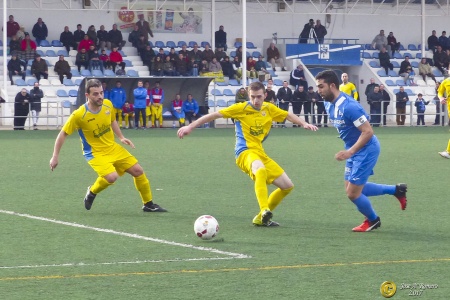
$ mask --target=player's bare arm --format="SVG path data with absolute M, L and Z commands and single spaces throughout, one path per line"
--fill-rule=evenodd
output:
M 50 168 L 52 172 L 57 166 L 59 161 L 58 160 L 60 151 L 63 145 L 68 134 L 62 130 L 61 130 L 56 139 L 55 142 L 53 154 L 50 160 Z
M 302 126 L 305 129 L 313 131 L 317 131 L 318 129 L 316 126 L 308 123 L 294 114 L 290 112 L 289 112 L 286 119 L 291 122 L 298 125 Z
M 340 161 L 345 160 L 351 157 L 363 147 L 367 144 L 368 140 L 369 142 L 373 135 L 373 130 L 369 122 L 367 120 L 366 122 L 359 126 L 358 128 L 361 132 L 361 134 L 356 142 L 352 147 L 347 150 L 343 150 L 338 152 L 335 156 L 336 160 Z
M 133 143 L 128 139 L 124 137 L 116 120 L 114 120 L 111 124 L 111 126 L 115 135 L 119 138 L 122 143 L 130 146 L 134 149 L 135 147 Z
M 187 126 L 182 127 L 178 130 L 177 134 L 180 139 L 181 139 L 186 135 L 190 134 L 191 133 L 193 129 L 206 123 L 208 123 L 219 118 L 221 118 L 224 116 L 218 112 L 214 112 L 201 117 Z

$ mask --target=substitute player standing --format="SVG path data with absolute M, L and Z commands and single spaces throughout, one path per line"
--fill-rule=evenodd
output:
M 273 211 L 287 195 L 291 192 L 294 187 L 293 183 L 281 167 L 266 154 L 262 146 L 262 142 L 266 139 L 271 129 L 272 121 L 281 122 L 286 119 L 309 130 L 316 131 L 317 127 L 307 123 L 293 114 L 278 108 L 274 105 L 264 101 L 265 95 L 265 89 L 263 84 L 259 82 L 253 82 L 249 87 L 249 93 L 250 101 L 238 103 L 216 112 L 208 114 L 191 123 L 187 126 L 180 128 L 177 133 L 180 139 L 191 133 L 192 130 L 201 125 L 212 121 L 219 118 L 234 118 L 235 122 L 236 140 L 235 155 L 236 159 L 236 163 L 243 172 L 249 175 L 251 179 L 255 181 L 255 192 L 260 208 L 259 212 L 254 218 L 252 223 L 256 226 L 280 226 L 277 222 L 272 221 Z M 278 187 L 268 196 L 268 191 L 267 184 L 273 184 Z
M 331 121 L 338 131 L 340 138 L 345 142 L 345 150 L 339 151 L 334 157 L 339 161 L 346 160 L 345 172 L 344 176 L 346 192 L 349 199 L 355 204 L 357 208 L 366 218 L 362 224 L 354 228 L 353 231 L 358 232 L 364 232 L 373 230 L 381 226 L 380 217 L 376 214 L 368 197 L 388 194 L 396 197 L 400 203 L 402 210 L 406 209 L 407 199 L 406 200 L 407 184 L 387 185 L 368 182 L 369 176 L 373 174 L 373 170 L 376 164 L 380 151 L 380 146 L 377 137 L 375 136 L 367 118 L 368 116 L 359 103 L 345 93 L 338 91 L 339 80 L 336 74 L 331 70 L 326 70 L 319 73 L 315 78 L 319 93 L 325 101 L 325 106 Z
M 354 84 L 348 81 L 348 74 L 346 73 L 344 73 L 341 75 L 342 83 L 339 87 L 339 90 L 350 96 L 359 102 L 359 97 L 358 93 Z
M 441 103 L 442 104 L 448 103 L 447 104 L 447 110 L 450 116 L 450 101 L 447 101 L 447 98 L 450 94 L 450 78 L 446 78 L 446 79 L 442 81 L 438 89 L 438 96 Z M 449 140 L 446 151 L 438 152 L 442 157 L 449 159 L 450 157 L 450 140 Z M 445 94 L 446 97 L 444 97 L 444 92 Z
M 75 131 L 79 133 L 82 144 L 83 153 L 88 163 L 99 176 L 93 185 L 88 187 L 86 195 L 84 199 L 85 209 L 90 210 L 96 195 L 111 185 L 121 176 L 126 172 L 133 176 L 135 185 L 142 199 L 144 212 L 165 212 L 168 211 L 153 202 L 150 184 L 142 168 L 138 163 L 137 159 L 114 140 L 114 134 L 119 138 L 122 143 L 135 148 L 132 142 L 124 137 L 116 120 L 112 103 L 108 100 L 104 98 L 102 85 L 100 81 L 96 79 L 91 79 L 86 81 L 85 87 L 87 102 L 72 113 L 68 120 L 56 138 L 53 155 L 50 161 L 50 167 L 52 171 L 57 167 L 58 163 L 59 154 L 67 136 L 71 134 Z

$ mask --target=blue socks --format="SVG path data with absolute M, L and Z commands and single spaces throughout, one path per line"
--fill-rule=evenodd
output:
M 376 196 L 388 194 L 389 195 L 393 195 L 395 192 L 396 186 L 394 185 L 387 185 L 368 182 L 367 182 L 364 187 L 362 191 L 362 194 L 366 195 L 367 197 L 372 196 Z
M 357 207 L 358 210 L 365 216 L 366 216 L 369 221 L 374 221 L 377 217 L 377 215 L 372 206 L 370 201 L 366 195 L 362 194 L 358 198 L 352 201 Z

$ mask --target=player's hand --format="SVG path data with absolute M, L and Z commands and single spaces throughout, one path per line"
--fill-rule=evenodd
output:
M 446 104 L 447 102 L 447 100 L 448 99 L 444 98 L 440 100 L 441 105 L 442 104 Z
M 351 153 L 349 151 L 343 150 L 335 154 L 335 159 L 339 161 L 342 161 L 347 159 L 351 157 Z
M 50 160 L 50 163 L 49 161 L 51 171 L 52 171 L 57 167 L 58 163 L 58 157 L 53 156 Z
M 318 129 L 318 127 L 314 125 L 308 123 L 304 125 L 303 128 L 309 130 L 313 131 L 317 131 Z
M 132 141 L 126 138 L 122 138 L 121 141 L 122 143 L 127 145 L 131 146 L 131 148 L 135 149 L 135 147 L 133 143 L 131 142 Z
M 182 127 L 178 130 L 177 134 L 180 139 L 184 139 L 182 138 L 186 135 L 188 135 L 192 132 L 192 128 L 189 126 L 186 126 Z

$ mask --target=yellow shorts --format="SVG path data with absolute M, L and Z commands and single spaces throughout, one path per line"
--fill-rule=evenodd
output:
M 93 159 L 89 160 L 88 163 L 100 177 L 103 177 L 114 172 L 116 172 L 121 176 L 130 168 L 138 162 L 136 158 L 128 152 L 125 148 L 118 144 L 115 145 L 110 152 L 102 154 L 96 154 Z
M 152 112 L 151 113 L 151 108 L 152 107 L 148 106 L 146 108 L 146 117 L 147 117 L 151 116 Z
M 447 100 L 447 110 L 449 118 L 450 118 L 450 96 Z
M 252 180 L 255 180 L 255 176 L 252 172 L 252 165 L 253 161 L 257 160 L 261 160 L 264 165 L 266 169 L 267 175 L 267 184 L 270 184 L 284 173 L 284 170 L 273 160 L 264 153 L 265 152 L 250 150 L 246 150 L 242 152 L 236 160 L 237 165 L 242 171 L 250 176 Z

